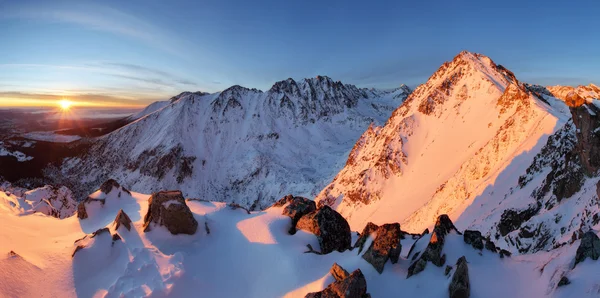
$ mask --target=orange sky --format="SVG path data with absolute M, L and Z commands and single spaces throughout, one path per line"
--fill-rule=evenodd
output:
M 71 102 L 73 107 L 100 107 L 123 108 L 137 108 L 146 106 L 148 104 L 144 102 L 134 102 L 123 100 L 98 100 L 94 99 L 93 101 L 87 100 L 81 96 L 76 96 L 75 98 L 67 96 L 51 96 L 55 98 L 38 99 L 34 98 L 27 98 L 15 96 L 16 97 L 0 97 L 0 107 L 56 107 L 60 106 L 60 100 L 67 100 Z

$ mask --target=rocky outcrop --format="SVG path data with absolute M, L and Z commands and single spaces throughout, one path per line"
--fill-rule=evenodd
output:
M 457 234 L 461 234 L 453 224 L 449 217 L 445 214 L 438 217 L 429 242 L 426 248 L 417 260 L 410 265 L 407 278 L 424 270 L 428 261 L 439 267 L 443 266 L 446 260 L 446 256 L 442 254 L 445 238 L 446 235 L 454 230 Z
M 597 260 L 600 256 L 600 238 L 592 231 L 587 231 L 583 236 L 580 244 L 576 252 L 574 267 L 579 263 L 583 261 L 587 258 L 591 258 L 593 260 Z
M 481 232 L 472 230 L 465 230 L 463 235 L 464 241 L 465 243 L 470 245 L 474 248 L 480 250 L 484 248 L 483 238 Z
M 292 224 L 288 232 L 292 235 L 296 233 L 296 226 L 301 217 L 307 214 L 316 210 L 316 206 L 315 202 L 306 198 L 302 197 L 295 197 L 291 195 L 287 195 L 278 201 L 272 206 L 277 207 L 286 206 L 283 210 L 282 215 L 286 215 L 292 219 Z
M 337 272 L 342 271 L 347 275 L 332 274 L 336 280 L 325 289 L 320 292 L 309 293 L 304 297 L 308 298 L 366 298 L 371 296 L 367 292 L 367 287 L 366 280 L 360 269 L 358 269 L 348 275 L 346 271 L 338 265 L 334 264 L 330 272 Z
M 346 279 L 349 275 L 349 274 L 346 270 L 336 263 L 334 263 L 330 270 L 330 274 L 334 277 L 336 281 L 338 281 Z
M 192 235 L 196 232 L 198 224 L 191 211 L 187 205 L 181 191 L 162 191 L 153 194 L 148 201 L 148 210 L 144 218 L 144 232 L 150 231 L 153 225 L 164 226 L 174 235 L 181 234 L 188 234 Z
M 456 264 L 456 269 L 453 275 L 452 280 L 449 286 L 449 298 L 466 298 L 470 297 L 470 286 L 468 268 L 466 258 L 463 256 L 459 258 Z
M 77 246 L 73 252 L 71 257 L 75 257 L 76 253 L 83 249 L 93 246 L 97 237 L 104 234 L 109 234 L 111 237 L 111 246 L 114 246 L 115 243 L 122 240 L 120 236 L 116 233 L 111 235 L 109 228 L 105 227 L 97 230 L 93 232 L 93 233 L 89 235 L 85 235 L 83 238 L 79 239 L 74 242 Z
M 300 218 L 297 224 L 297 228 L 314 234 L 316 235 L 319 242 L 321 253 L 326 254 L 336 250 L 341 252 L 351 248 L 351 239 L 349 223 L 336 211 L 326 205 Z
M 570 109 L 572 116 L 573 122 L 577 129 L 576 131 L 577 143 L 575 147 L 575 150 L 579 157 L 586 174 L 591 175 L 595 174 L 600 168 L 600 119 L 597 117 L 600 112 L 600 107 L 594 103 L 596 102 L 600 105 L 599 100 L 594 100 L 593 103 L 587 103 L 584 100 L 579 101 L 573 106 Z
M 358 252 L 359 254 L 362 252 L 363 248 L 364 245 L 370 235 L 376 232 L 379 227 L 375 224 L 371 222 L 369 222 L 365 227 L 359 237 L 354 246 L 354 248 L 359 248 Z
M 114 221 L 115 230 L 117 230 L 122 226 L 126 228 L 129 232 L 131 230 L 131 226 L 132 222 L 128 215 L 121 209 L 118 213 Z
M 524 210 L 520 210 L 508 209 L 503 212 L 500 220 L 498 224 L 498 230 L 502 236 L 506 236 L 509 233 L 515 230 L 520 228 L 522 224 L 532 218 L 541 208 L 541 204 L 533 204 L 528 208 Z
M 385 224 L 377 228 L 376 232 L 377 235 L 367 250 L 363 255 L 362 258 L 368 262 L 381 274 L 388 259 L 394 264 L 398 262 L 402 246 L 400 242 L 402 233 L 400 229 L 400 226 L 397 222 L 392 224 Z
M 106 201 L 105 199 L 96 199 L 89 197 L 87 197 L 87 198 L 79 203 L 77 207 L 77 215 L 79 219 L 87 219 L 89 215 L 88 214 L 86 205 L 97 202 L 98 203 L 103 207 Z

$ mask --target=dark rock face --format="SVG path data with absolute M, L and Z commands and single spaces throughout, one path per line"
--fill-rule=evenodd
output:
M 498 229 L 501 235 L 505 236 L 509 233 L 517 229 L 519 229 L 522 224 L 532 218 L 541 208 L 541 204 L 535 204 L 524 210 L 519 211 L 519 210 L 508 209 L 504 211 L 498 224 Z
M 316 210 L 316 206 L 315 202 L 306 198 L 302 197 L 294 197 L 289 195 L 276 202 L 274 205 L 282 206 L 288 204 L 283 210 L 282 215 L 286 215 L 292 219 L 292 225 L 289 231 L 292 235 L 296 233 L 296 226 L 301 217 L 307 214 Z
M 483 238 L 481 232 L 472 230 L 465 230 L 464 232 L 463 239 L 464 237 L 464 242 L 473 246 L 473 248 L 480 250 L 484 249 Z
M 572 116 L 573 122 L 577 128 L 576 132 L 577 142 L 575 149 L 579 157 L 586 174 L 592 175 L 600 169 L 600 134 L 597 130 L 600 126 L 600 120 L 598 116 L 600 109 L 593 104 L 588 104 L 581 100 L 575 103 L 570 109 Z
M 561 287 L 567 285 L 571 283 L 569 279 L 565 276 L 562 276 L 557 285 L 557 287 Z
M 328 286 L 327 288 L 320 292 L 310 293 L 305 296 L 307 298 L 366 298 L 371 296 L 367 292 L 367 287 L 366 280 L 360 269 L 358 269 L 340 280 L 335 274 L 336 281 Z M 347 274 L 345 270 L 335 263 L 334 267 L 338 267 L 336 271 L 341 269 Z M 330 272 L 335 271 L 333 267 L 330 271 Z
M 377 236 L 371 244 L 367 251 L 363 254 L 362 258 L 374 266 L 375 269 L 381 274 L 388 259 L 394 264 L 398 262 L 402 246 L 400 242 L 401 233 L 400 226 L 397 222 L 392 224 L 387 224 L 383 225 L 377 229 Z
M 129 231 L 131 230 L 131 226 L 132 222 L 128 215 L 121 209 L 114 220 L 115 230 L 117 230 L 120 228 L 119 227 L 123 226 Z
M 165 226 L 173 235 L 182 234 L 188 234 L 192 235 L 196 232 L 198 224 L 186 203 L 181 191 L 161 191 L 152 195 L 148 201 L 149 205 L 148 210 L 144 218 L 144 232 L 150 231 L 152 223 L 158 225 Z
M 580 246 L 578 248 L 576 252 L 575 261 L 574 267 L 579 263 L 583 261 L 588 257 L 594 260 L 598 260 L 600 257 L 600 238 L 592 231 L 587 231 L 583 236 L 581 240 Z
M 365 227 L 360 235 L 360 236 L 354 246 L 354 248 L 359 248 L 358 254 L 359 252 L 359 255 L 362 251 L 364 245 L 369 236 L 375 232 L 376 232 L 379 227 L 379 226 L 371 222 L 369 222 Z
M 501 259 L 502 258 L 507 257 L 511 257 L 512 254 L 508 251 L 504 249 L 501 249 L 499 253 Z
M 448 216 L 444 214 L 438 217 L 428 245 L 417 261 L 410 265 L 407 278 L 424 270 L 428 261 L 439 267 L 443 266 L 446 260 L 446 256 L 442 254 L 445 238 L 445 236 L 453 230 L 459 234 L 462 234 L 456 228 Z
M 118 189 L 121 187 L 119 183 L 116 181 L 112 179 L 110 179 L 106 181 L 99 187 L 100 191 L 106 194 L 110 193 L 113 189 Z
M 466 298 L 470 297 L 470 286 L 468 268 L 466 259 L 463 255 L 463 257 L 459 258 L 456 265 L 456 270 L 453 275 L 452 280 L 449 286 L 449 298 Z
M 351 237 L 349 224 L 347 222 L 341 215 L 326 205 L 300 218 L 297 224 L 297 228 L 314 234 L 317 236 L 322 254 L 326 254 L 336 250 L 340 252 L 351 248 Z

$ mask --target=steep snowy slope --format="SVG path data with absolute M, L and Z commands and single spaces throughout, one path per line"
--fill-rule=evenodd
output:
M 570 116 L 563 102 L 554 98 L 535 95 L 508 70 L 482 55 L 462 51 L 454 60 L 441 66 L 426 83 L 417 88 L 382 127 L 372 126 L 364 133 L 352 150 L 345 167 L 336 177 L 316 198 L 319 202 L 333 206 L 346 217 L 354 229 L 359 229 L 369 221 L 377 223 L 400 221 L 404 229 L 413 232 L 421 231 L 430 225 L 438 215 L 446 213 L 455 219 L 482 194 L 489 191 L 490 187 L 508 191 L 507 183 L 516 183 L 518 175 L 523 173 L 544 144 L 549 135 L 560 129 Z
M 85 157 L 67 160 L 63 166 L 63 173 L 73 181 L 88 183 L 86 189 L 91 190 L 108 178 L 115 178 L 134 190 L 149 192 L 164 189 L 181 189 L 187 197 L 196 197 L 219 201 L 236 202 L 246 206 L 265 207 L 284 194 L 293 193 L 299 195 L 314 196 L 341 167 L 352 145 L 371 122 L 383 123 L 411 91 L 405 86 L 387 92 L 369 89 L 362 89 L 320 76 L 299 81 L 290 79 L 276 83 L 268 92 L 236 86 L 215 94 L 185 92 L 173 98 L 168 105 L 98 140 Z
M 199 225 L 199 230 L 193 235 L 171 235 L 163 226 L 144 233 L 143 219 L 148 209 L 148 195 L 136 193 L 128 194 L 113 189 L 107 193 L 95 193 L 91 195 L 123 209 L 131 221 L 129 228 L 103 220 L 116 217 L 118 208 L 99 208 L 85 220 L 75 216 L 62 220 L 39 214 L 17 216 L 0 207 L 0 239 L 9 241 L 0 241 L 0 297 L 284 297 L 303 297 L 308 293 L 322 290 L 334 280 L 328 270 L 335 262 L 351 272 L 359 268 L 364 275 L 368 292 L 374 297 L 447 297 L 456 260 L 463 256 L 467 258 L 471 297 L 596 297 L 600 285 L 597 280 L 598 262 L 588 258 L 572 268 L 581 240 L 551 252 L 501 258 L 487 249 L 477 250 L 464 242 L 462 235 L 452 232 L 446 236 L 441 249 L 449 269 L 428 264 L 422 272 L 407 278 L 410 264 L 434 238 L 432 234 L 425 235 L 416 241 L 402 240 L 405 246 L 396 265 L 388 262 L 381 275 L 355 250 L 321 255 L 306 253 L 306 244 L 318 245 L 317 237 L 302 230 L 289 236 L 290 217 L 281 215 L 283 207 L 270 208 L 264 211 L 248 213 L 240 209 L 234 210 L 221 202 L 186 201 Z M 556 287 L 563 276 L 569 277 L 571 285 Z M 374 237 L 370 236 L 367 247 Z

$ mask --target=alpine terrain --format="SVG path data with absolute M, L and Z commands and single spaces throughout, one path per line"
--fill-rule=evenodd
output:
M 267 92 L 235 86 L 218 93 L 185 92 L 166 101 L 155 103 L 127 119 L 128 125 L 101 137 L 80 140 L 89 146 L 85 153 L 65 159 L 59 168 L 52 170 L 57 184 L 29 190 L 6 182 L 0 186 L 0 297 L 309 297 L 313 298 L 420 297 L 600 297 L 600 110 L 599 89 L 594 85 L 545 87 L 520 81 L 513 73 L 485 55 L 462 51 L 412 92 L 406 86 L 386 91 L 358 88 L 323 76 L 297 81 L 290 79 L 276 83 Z

